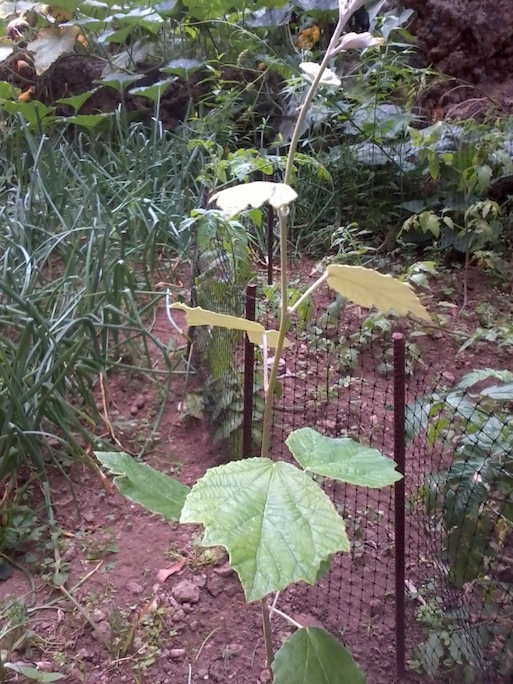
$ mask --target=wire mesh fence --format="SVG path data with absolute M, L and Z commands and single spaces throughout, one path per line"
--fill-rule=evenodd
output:
M 293 429 L 309 426 L 330 437 L 348 436 L 397 460 L 401 440 L 405 448 L 405 475 L 403 488 L 365 489 L 326 480 L 321 483 L 344 518 L 352 544 L 351 552 L 334 557 L 330 571 L 313 587 L 299 583 L 282 594 L 282 607 L 302 622 L 317 621 L 348 644 L 356 656 L 376 652 L 376 670 L 368 672 L 368 682 L 391 681 L 406 669 L 411 680 L 486 683 L 512 681 L 513 665 L 513 373 L 483 370 L 466 375 L 458 382 L 436 364 L 423 363 L 414 340 L 406 334 L 405 354 L 394 357 L 393 330 L 389 320 L 374 313 L 367 317 L 338 298 L 334 300 L 319 298 L 287 334 L 293 345 L 285 352 L 273 419 L 271 449 L 273 459 L 291 459 L 284 440 Z M 215 438 L 229 439 L 231 458 L 249 454 L 257 452 L 263 398 L 260 380 L 263 360 L 259 348 L 253 349 L 248 383 L 247 345 L 241 335 L 215 328 L 198 328 L 194 334 L 198 364 L 205 380 L 204 389 L 213 420 Z M 210 257 L 205 270 L 196 272 L 193 303 L 235 315 L 244 315 L 244 292 L 233 283 L 232 272 L 222 270 Z M 276 322 L 276 308 L 272 292 L 264 287 L 256 290 L 256 316 L 268 327 Z M 398 429 L 397 406 L 404 415 Z M 404 395 L 397 387 L 404 380 Z M 248 387 L 253 399 L 247 403 Z

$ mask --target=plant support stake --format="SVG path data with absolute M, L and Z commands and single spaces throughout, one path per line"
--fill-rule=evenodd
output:
M 397 469 L 404 477 L 395 483 L 394 509 L 395 515 L 395 579 L 396 623 L 396 667 L 397 677 L 401 678 L 405 672 L 405 340 L 402 332 L 394 332 L 392 336 L 393 341 L 394 381 L 394 459 L 397 465 Z
M 255 350 L 253 345 L 246 334 L 245 342 L 244 377 L 243 404 L 243 425 L 242 448 L 242 457 L 245 458 L 252 456 L 253 403 L 254 393 L 254 380 Z M 251 284 L 246 287 L 246 299 L 245 304 L 246 320 L 255 321 L 256 307 L 256 285 Z

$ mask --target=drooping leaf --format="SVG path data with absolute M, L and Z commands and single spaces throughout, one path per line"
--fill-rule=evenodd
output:
M 133 88 L 128 92 L 134 96 L 146 97 L 154 101 L 158 100 L 162 95 L 169 87 L 173 81 L 173 79 L 166 79 L 154 83 L 148 86 L 144 86 Z
M 60 98 L 56 101 L 61 104 L 67 105 L 73 108 L 75 114 L 83 105 L 97 90 L 95 87 L 94 89 L 72 96 Z
M 401 282 L 389 275 L 383 275 L 373 270 L 358 266 L 352 266 L 333 264 L 327 267 L 327 282 L 335 291 L 356 304 L 368 308 L 375 308 L 384 313 L 393 312 L 398 315 L 406 315 L 410 313 L 422 320 L 431 321 L 429 314 L 420 301 L 409 284 Z
M 66 122 L 69 123 L 87 128 L 96 128 L 101 123 L 108 119 L 113 117 L 113 113 L 109 112 L 101 112 L 103 113 L 91 114 L 78 114 L 74 116 L 66 117 Z
M 4 667 L 13 671 L 32 681 L 42 684 L 58 681 L 65 678 L 67 675 L 60 673 L 42 671 L 30 666 L 22 665 L 15 663 L 3 663 L 3 667 Z
M 477 383 L 491 379 L 509 383 L 513 382 L 513 372 L 506 370 L 498 370 L 487 368 L 486 369 L 478 370 L 467 373 L 460 381 L 457 386 L 463 389 L 467 389 Z
M 355 485 L 376 488 L 387 486 L 401 479 L 402 475 L 396 471 L 396 465 L 393 460 L 381 454 L 378 450 L 364 446 L 349 438 L 333 438 L 325 436 L 308 427 L 293 431 L 286 440 L 287 445 L 294 457 L 306 471 Z
M 142 79 L 142 74 L 134 74 L 123 72 L 110 72 L 101 79 L 94 81 L 98 84 L 111 87 L 119 92 L 121 92 L 127 87 L 138 80 Z
M 333 553 L 350 550 L 344 523 L 330 499 L 310 477 L 290 464 L 262 458 L 250 458 L 211 469 L 195 484 L 186 500 L 181 517 L 182 523 L 201 523 L 205 525 L 203 543 L 207 546 L 221 546 L 227 549 L 232 567 L 238 574 L 248 601 L 255 601 L 294 582 L 302 580 L 312 584 L 316 581 L 320 567 Z
M 179 519 L 189 488 L 164 474 L 157 471 L 146 464 L 139 462 L 126 453 L 110 452 L 95 452 L 96 457 L 104 467 L 111 471 L 115 476 L 113 481 L 120 493 L 135 503 L 139 504 L 151 512 L 159 514 L 167 521 Z
M 215 201 L 226 217 L 230 218 L 234 216 L 249 207 L 257 208 L 268 202 L 275 210 L 288 205 L 297 198 L 297 194 L 289 185 L 282 183 L 274 183 L 270 181 L 255 181 L 244 184 L 240 184 L 214 194 L 210 201 Z
M 486 388 L 481 391 L 481 395 L 488 397 L 495 400 L 506 401 L 513 401 L 513 383 L 507 383 L 507 384 L 491 386 Z
M 61 55 L 71 52 L 74 48 L 75 42 L 80 33 L 80 28 L 71 24 L 70 26 L 65 26 L 47 27 L 40 29 L 35 40 L 28 43 L 27 49 L 34 54 L 34 64 L 37 75 L 41 75 L 54 64 Z
M 190 307 L 182 303 L 177 302 L 172 304 L 169 308 L 183 310 L 186 314 L 187 323 L 190 327 L 208 325 L 234 330 L 240 330 L 246 332 L 250 341 L 254 344 L 259 345 L 263 345 L 264 334 L 266 334 L 268 347 L 272 348 L 276 347 L 279 333 L 275 330 L 266 331 L 263 325 L 257 322 L 229 315 L 209 311 L 199 307 Z M 290 347 L 291 343 L 285 339 L 285 347 Z
M 272 666 L 274 677 L 274 684 L 365 684 L 366 680 L 365 675 L 353 659 L 349 651 L 330 634 L 319 627 L 310 627 L 298 630 L 287 640 L 277 652 Z

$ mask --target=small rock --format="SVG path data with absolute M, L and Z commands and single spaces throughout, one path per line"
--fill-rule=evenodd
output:
M 94 653 L 85 648 L 81 648 L 77 653 L 77 655 L 78 661 L 83 660 L 92 660 L 94 656 Z
M 142 395 L 138 395 L 134 401 L 134 407 L 135 405 L 138 409 L 142 409 L 145 405 L 146 401 L 146 398 Z
M 185 654 L 185 649 L 181 648 L 177 648 L 173 649 L 170 649 L 169 653 L 169 657 L 174 660 L 180 660 L 184 658 Z
M 271 680 L 269 671 L 266 669 L 261 671 L 259 678 L 259 682 L 262 684 L 268 684 Z
M 65 562 L 69 562 L 75 559 L 77 553 L 76 549 L 74 545 L 70 545 L 64 552 L 62 556 L 62 558 Z
M 180 603 L 199 603 L 200 594 L 199 589 L 195 583 L 189 580 L 182 580 L 174 586 L 171 592 L 173 597 Z
M 130 413 L 132 416 L 136 416 L 138 414 L 139 410 L 139 409 L 134 403 L 130 408 Z
M 94 621 L 94 622 L 98 623 L 104 621 L 105 621 L 106 616 L 105 612 L 99 609 L 94 609 L 92 612 L 91 616 Z
M 184 621 L 186 614 L 185 616 L 185 612 L 182 608 L 178 608 L 173 614 L 171 618 L 174 623 L 176 623 Z
M 105 642 L 109 643 L 111 639 L 111 625 L 106 621 L 102 621 L 104 622 L 100 622 L 96 625 L 97 629 L 94 634 L 97 639 L 100 640 L 100 634 Z
M 213 568 L 213 572 L 217 574 L 220 577 L 226 577 L 230 576 L 234 572 L 229 563 L 227 562 L 225 563 L 219 567 Z
M 94 512 L 90 511 L 85 511 L 82 513 L 82 517 L 86 522 L 91 523 L 95 521 L 95 516 Z
M 223 588 L 223 584 L 220 578 L 216 576 L 211 576 L 207 583 L 207 591 L 215 598 L 222 592 Z
M 198 676 L 200 679 L 207 680 L 209 677 L 208 669 L 204 668 L 200 668 L 198 671 Z
M 384 603 L 383 601 L 379 599 L 375 599 L 370 602 L 370 608 L 371 616 L 373 617 L 382 615 L 384 612 Z
M 199 626 L 199 623 L 195 620 L 194 620 L 189 623 L 189 629 L 193 632 L 197 631 Z
M 182 608 L 185 614 L 189 614 L 193 612 L 194 609 L 193 608 L 190 604 L 186 603 L 184 603 L 183 605 L 182 603 Z
M 240 592 L 240 588 L 237 584 L 233 583 L 234 584 L 229 584 L 224 588 L 224 592 L 227 596 L 232 597 L 239 593 Z
M 227 646 L 226 645 L 225 653 L 229 653 L 230 656 L 234 656 L 239 655 L 241 654 L 243 650 L 243 646 L 240 644 L 236 643 L 232 643 Z
M 134 581 L 129 581 L 126 585 L 127 590 L 131 592 L 131 593 L 135 595 L 139 595 L 143 593 L 144 589 L 143 586 L 138 583 Z

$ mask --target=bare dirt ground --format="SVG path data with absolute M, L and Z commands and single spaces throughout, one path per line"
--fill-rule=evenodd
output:
M 101 684 L 120 682 L 176 684 L 205 681 L 255 684 L 268 682 L 259 608 L 245 603 L 241 588 L 222 551 L 200 547 L 200 529 L 167 523 L 125 500 L 93 471 L 83 466 L 72 468 L 73 496 L 62 476 L 55 472 L 52 484 L 57 519 L 62 532 L 61 558 L 69 577 L 63 590 L 52 588 L 46 577 L 52 552 L 41 542 L 16 556 L 13 576 L 0 584 L 0 599 L 24 600 L 30 633 L 14 654 L 13 660 L 66 674 L 63 682 Z M 316 590 L 297 585 L 283 594 L 280 607 L 304 624 L 321 624 L 346 641 L 368 677 L 369 684 L 382 684 L 395 681 L 393 554 L 394 538 L 389 519 L 390 493 L 385 490 L 348 498 L 348 491 L 332 491 L 335 501 L 349 500 L 344 512 L 353 542 L 353 554 L 335 562 L 335 569 Z M 429 309 L 439 312 L 445 326 L 417 339 L 425 363 L 455 380 L 473 367 L 511 368 L 508 351 L 489 343 L 479 343 L 457 356 L 462 339 L 449 333 L 456 329 L 468 334 L 478 325 L 482 302 L 507 319 L 512 312 L 510 292 L 498 290 L 480 269 L 472 272 L 469 309 L 458 315 L 462 289 L 454 275 L 437 283 L 423 296 Z M 183 376 L 176 376 L 157 435 L 146 461 L 190 486 L 209 468 L 224 461 L 222 445 L 213 444 L 208 422 L 183 416 Z M 357 431 L 358 425 L 370 425 L 374 435 L 361 435 L 389 452 L 391 445 L 386 405 L 390 391 L 390 379 L 383 375 L 376 386 L 381 401 L 371 405 L 364 392 L 357 411 L 345 416 L 327 407 L 311 408 L 313 381 L 300 372 L 314 365 L 308 349 L 297 349 L 295 377 L 286 378 L 281 410 L 294 398 L 306 407 L 302 418 L 281 418 L 276 422 L 286 430 L 309 422 L 329 434 Z M 108 411 L 117 439 L 134 453 L 154 422 L 163 389 L 143 376 L 119 374 L 108 377 Z M 407 557 L 407 578 L 418 583 L 429 575 L 429 558 Z M 153 331 L 164 340 L 173 335 L 163 310 L 158 312 Z M 274 616 L 275 648 L 291 631 L 289 624 Z M 356 328 L 363 314 L 351 308 L 345 321 Z M 370 347 L 360 363 L 369 373 L 374 352 Z M 428 680 L 410 671 L 404 681 L 414 683 Z M 407 638 L 408 654 L 418 635 L 411 627 Z M 308 282 L 311 263 L 302 266 L 303 280 Z M 407 609 L 411 618 L 416 607 L 410 598 Z M 332 299 L 323 294 L 320 307 Z

